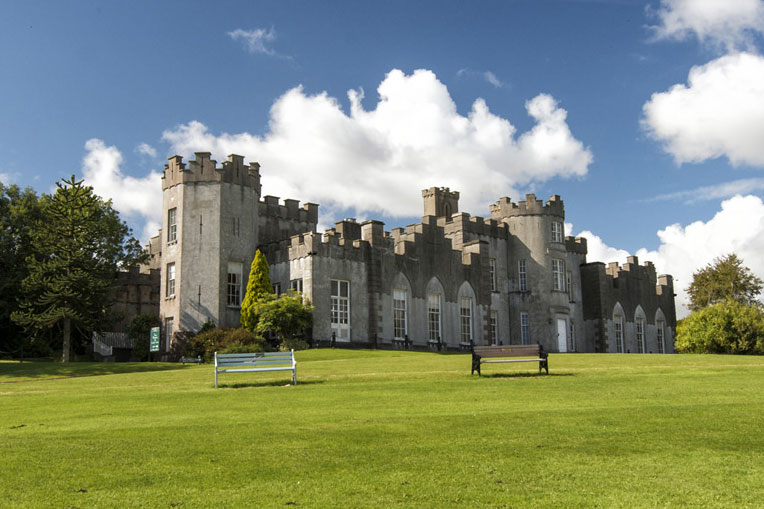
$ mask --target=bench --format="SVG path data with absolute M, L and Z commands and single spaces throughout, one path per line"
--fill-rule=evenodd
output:
M 479 377 L 481 374 L 481 364 L 486 363 L 536 362 L 539 362 L 539 374 L 543 367 L 548 375 L 548 353 L 544 351 L 542 345 L 538 344 L 537 345 L 473 346 L 472 351 L 472 375 L 477 370 Z M 483 360 L 488 358 L 497 360 Z
M 219 354 L 215 351 L 215 388 L 218 388 L 218 373 L 224 373 L 259 372 L 282 371 L 292 371 L 292 384 L 297 385 L 296 370 L 296 361 L 294 357 L 294 350 L 287 352 L 263 352 L 251 353 Z

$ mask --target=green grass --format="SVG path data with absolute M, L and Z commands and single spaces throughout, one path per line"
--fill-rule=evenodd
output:
M 291 387 L 289 373 L 220 375 L 222 389 L 214 390 L 211 365 L 0 363 L 0 502 L 5 507 L 382 507 L 667 506 L 756 507 L 764 502 L 764 357 L 665 355 L 550 355 L 550 376 L 536 375 L 536 363 L 485 365 L 483 378 L 469 376 L 469 356 L 409 352 L 320 350 L 297 353 L 299 386 Z

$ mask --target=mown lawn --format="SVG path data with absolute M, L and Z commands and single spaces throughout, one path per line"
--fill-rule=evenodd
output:
M 469 375 L 469 356 L 409 352 L 320 350 L 298 352 L 298 386 L 289 386 L 289 373 L 219 375 L 223 388 L 214 390 L 211 365 L 0 363 L 0 504 L 4 507 L 381 507 L 670 506 L 752 507 L 764 505 L 764 357 L 665 355 L 550 354 L 550 376 L 537 375 L 534 363 L 485 366 L 483 378 Z

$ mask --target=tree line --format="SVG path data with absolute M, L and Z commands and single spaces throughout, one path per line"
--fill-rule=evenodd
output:
M 0 339 L 0 351 L 15 354 L 24 348 L 28 355 L 47 356 L 59 350 L 63 361 L 69 361 L 72 351 L 82 351 L 87 344 L 92 330 L 105 329 L 118 318 L 111 314 L 111 307 L 116 297 L 118 271 L 145 261 L 145 253 L 127 225 L 121 219 L 109 200 L 104 200 L 73 175 L 56 183 L 55 193 L 38 195 L 33 190 L 0 184 Z

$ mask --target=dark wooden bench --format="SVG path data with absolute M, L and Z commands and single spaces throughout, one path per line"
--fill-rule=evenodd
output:
M 539 374 L 543 367 L 548 375 L 548 355 L 540 344 L 536 345 L 476 346 L 472 347 L 472 375 L 477 370 L 479 377 L 481 374 L 481 364 L 486 363 L 536 362 L 539 362 Z

